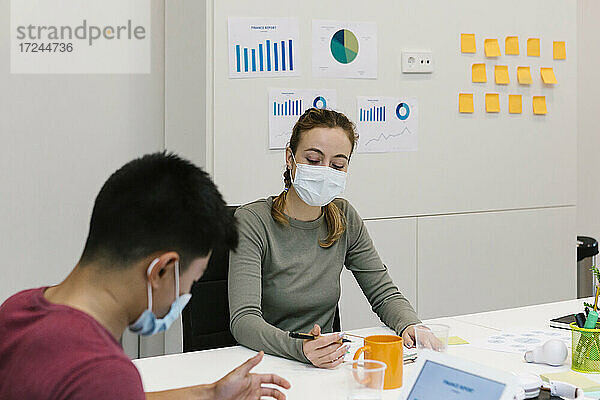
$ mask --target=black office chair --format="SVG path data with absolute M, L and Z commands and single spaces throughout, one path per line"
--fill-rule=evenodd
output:
M 229 328 L 230 317 L 228 299 L 228 285 L 229 251 L 218 247 L 213 250 L 205 273 L 191 288 L 192 298 L 182 312 L 183 334 L 183 348 L 184 352 L 194 351 L 233 346 L 237 344 Z M 228 206 L 228 210 L 233 214 L 238 206 Z
M 230 317 L 228 299 L 228 283 L 229 251 L 218 248 L 214 248 L 205 273 L 191 288 L 192 298 L 182 312 L 183 334 L 183 351 L 186 352 L 233 346 L 237 344 L 229 328 Z M 341 331 L 339 307 L 336 307 L 333 326 L 335 332 Z M 228 210 L 233 214 L 238 206 L 228 206 Z

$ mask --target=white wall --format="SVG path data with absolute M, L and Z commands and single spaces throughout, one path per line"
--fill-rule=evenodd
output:
M 577 160 L 577 234 L 591 236 L 600 241 L 600 130 L 598 120 L 600 81 L 597 74 L 600 69 L 600 29 L 598 23 L 600 19 L 600 2 L 596 0 L 578 0 L 578 40 L 579 44 L 578 53 L 578 96 L 577 100 L 578 118 L 577 135 L 578 139 Z
M 93 201 L 102 184 L 111 172 L 136 156 L 162 149 L 164 144 L 164 6 L 162 1 L 152 1 L 152 73 L 145 75 L 19 75 L 10 73 L 10 64 L 5 56 L 0 64 L 0 135 L 2 142 L 0 149 L 0 253 L 4 256 L 0 286 L 0 302 L 18 290 L 38 286 L 58 283 L 74 266 L 80 256 L 87 233 Z M 0 0 L 0 29 L 8 33 L 10 24 L 10 0 Z M 0 54 L 9 55 L 9 35 L 3 33 L 0 37 Z
M 492 11 L 488 3 L 477 0 L 448 1 L 430 0 L 417 2 L 382 0 L 369 5 L 359 0 L 348 0 L 343 3 L 311 0 L 299 3 L 214 1 L 212 25 L 214 48 L 212 54 L 214 111 L 207 117 L 214 120 L 214 176 L 229 202 L 236 205 L 282 191 L 283 151 L 268 150 L 268 88 L 336 88 L 338 109 L 356 121 L 356 96 L 382 95 L 416 97 L 419 101 L 419 152 L 377 154 L 355 154 L 350 165 L 348 186 L 345 195 L 365 218 L 409 216 L 570 205 L 575 205 L 576 143 L 576 0 L 508 0 Z M 236 16 L 294 16 L 299 18 L 301 61 L 302 77 L 263 79 L 229 79 L 227 17 Z M 312 22 L 314 18 L 377 22 L 378 37 L 378 76 L 377 80 L 316 78 L 312 76 Z M 399 62 L 401 50 L 431 48 L 435 61 L 435 72 L 429 76 L 401 74 Z M 519 35 L 521 55 L 490 59 L 483 56 L 483 38 L 497 37 L 503 50 L 505 36 Z M 477 112 L 469 115 L 459 114 L 457 108 L 458 92 L 475 92 Z M 475 32 L 479 51 L 476 55 L 460 54 L 460 32 Z M 492 114 L 483 112 L 483 97 L 485 92 L 500 92 L 502 113 Z M 495 85 L 493 78 L 494 64 L 509 65 L 512 82 L 507 86 Z M 488 83 L 471 83 L 471 64 L 485 61 L 488 71 Z M 534 116 L 531 110 L 531 95 L 546 95 L 549 111 L 546 116 Z M 523 95 L 523 114 L 509 115 L 506 109 L 507 93 Z M 534 80 L 531 86 L 518 85 L 515 74 L 517 65 L 531 65 Z M 539 66 L 552 66 L 560 80 L 556 86 L 543 85 L 539 76 Z M 553 61 L 552 40 L 565 40 L 569 53 L 567 60 Z M 541 57 L 527 57 L 526 42 L 529 37 L 541 37 Z M 231 167 L 248 159 L 243 166 L 246 176 L 261 176 L 261 180 L 239 179 L 239 169 Z

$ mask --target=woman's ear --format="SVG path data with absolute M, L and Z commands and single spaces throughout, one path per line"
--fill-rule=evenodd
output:
M 286 154 L 286 169 L 291 170 L 292 168 L 293 161 L 292 156 L 292 151 L 290 147 L 288 147 L 290 146 L 286 147 L 285 156 Z

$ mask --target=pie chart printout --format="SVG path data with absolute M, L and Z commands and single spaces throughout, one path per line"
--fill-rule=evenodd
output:
M 340 29 L 332 37 L 330 45 L 331 53 L 335 60 L 342 64 L 348 64 L 355 60 L 359 51 L 359 45 L 358 40 L 354 33 L 346 29 Z

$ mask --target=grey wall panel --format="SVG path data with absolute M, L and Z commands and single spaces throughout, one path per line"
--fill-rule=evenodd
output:
M 365 221 L 365 223 L 373 241 L 383 261 L 387 266 L 391 277 L 400 290 L 411 302 L 416 307 L 416 241 L 416 218 L 402 218 L 400 219 L 378 220 Z M 372 312 L 369 304 L 351 273 L 344 269 L 341 280 L 342 294 L 340 305 L 342 328 L 346 330 L 378 325 L 382 324 L 376 314 Z
M 418 303 L 421 317 L 429 318 L 528 305 L 574 298 L 576 294 L 576 261 L 575 206 L 559 208 L 498 212 L 419 218 L 418 223 Z

